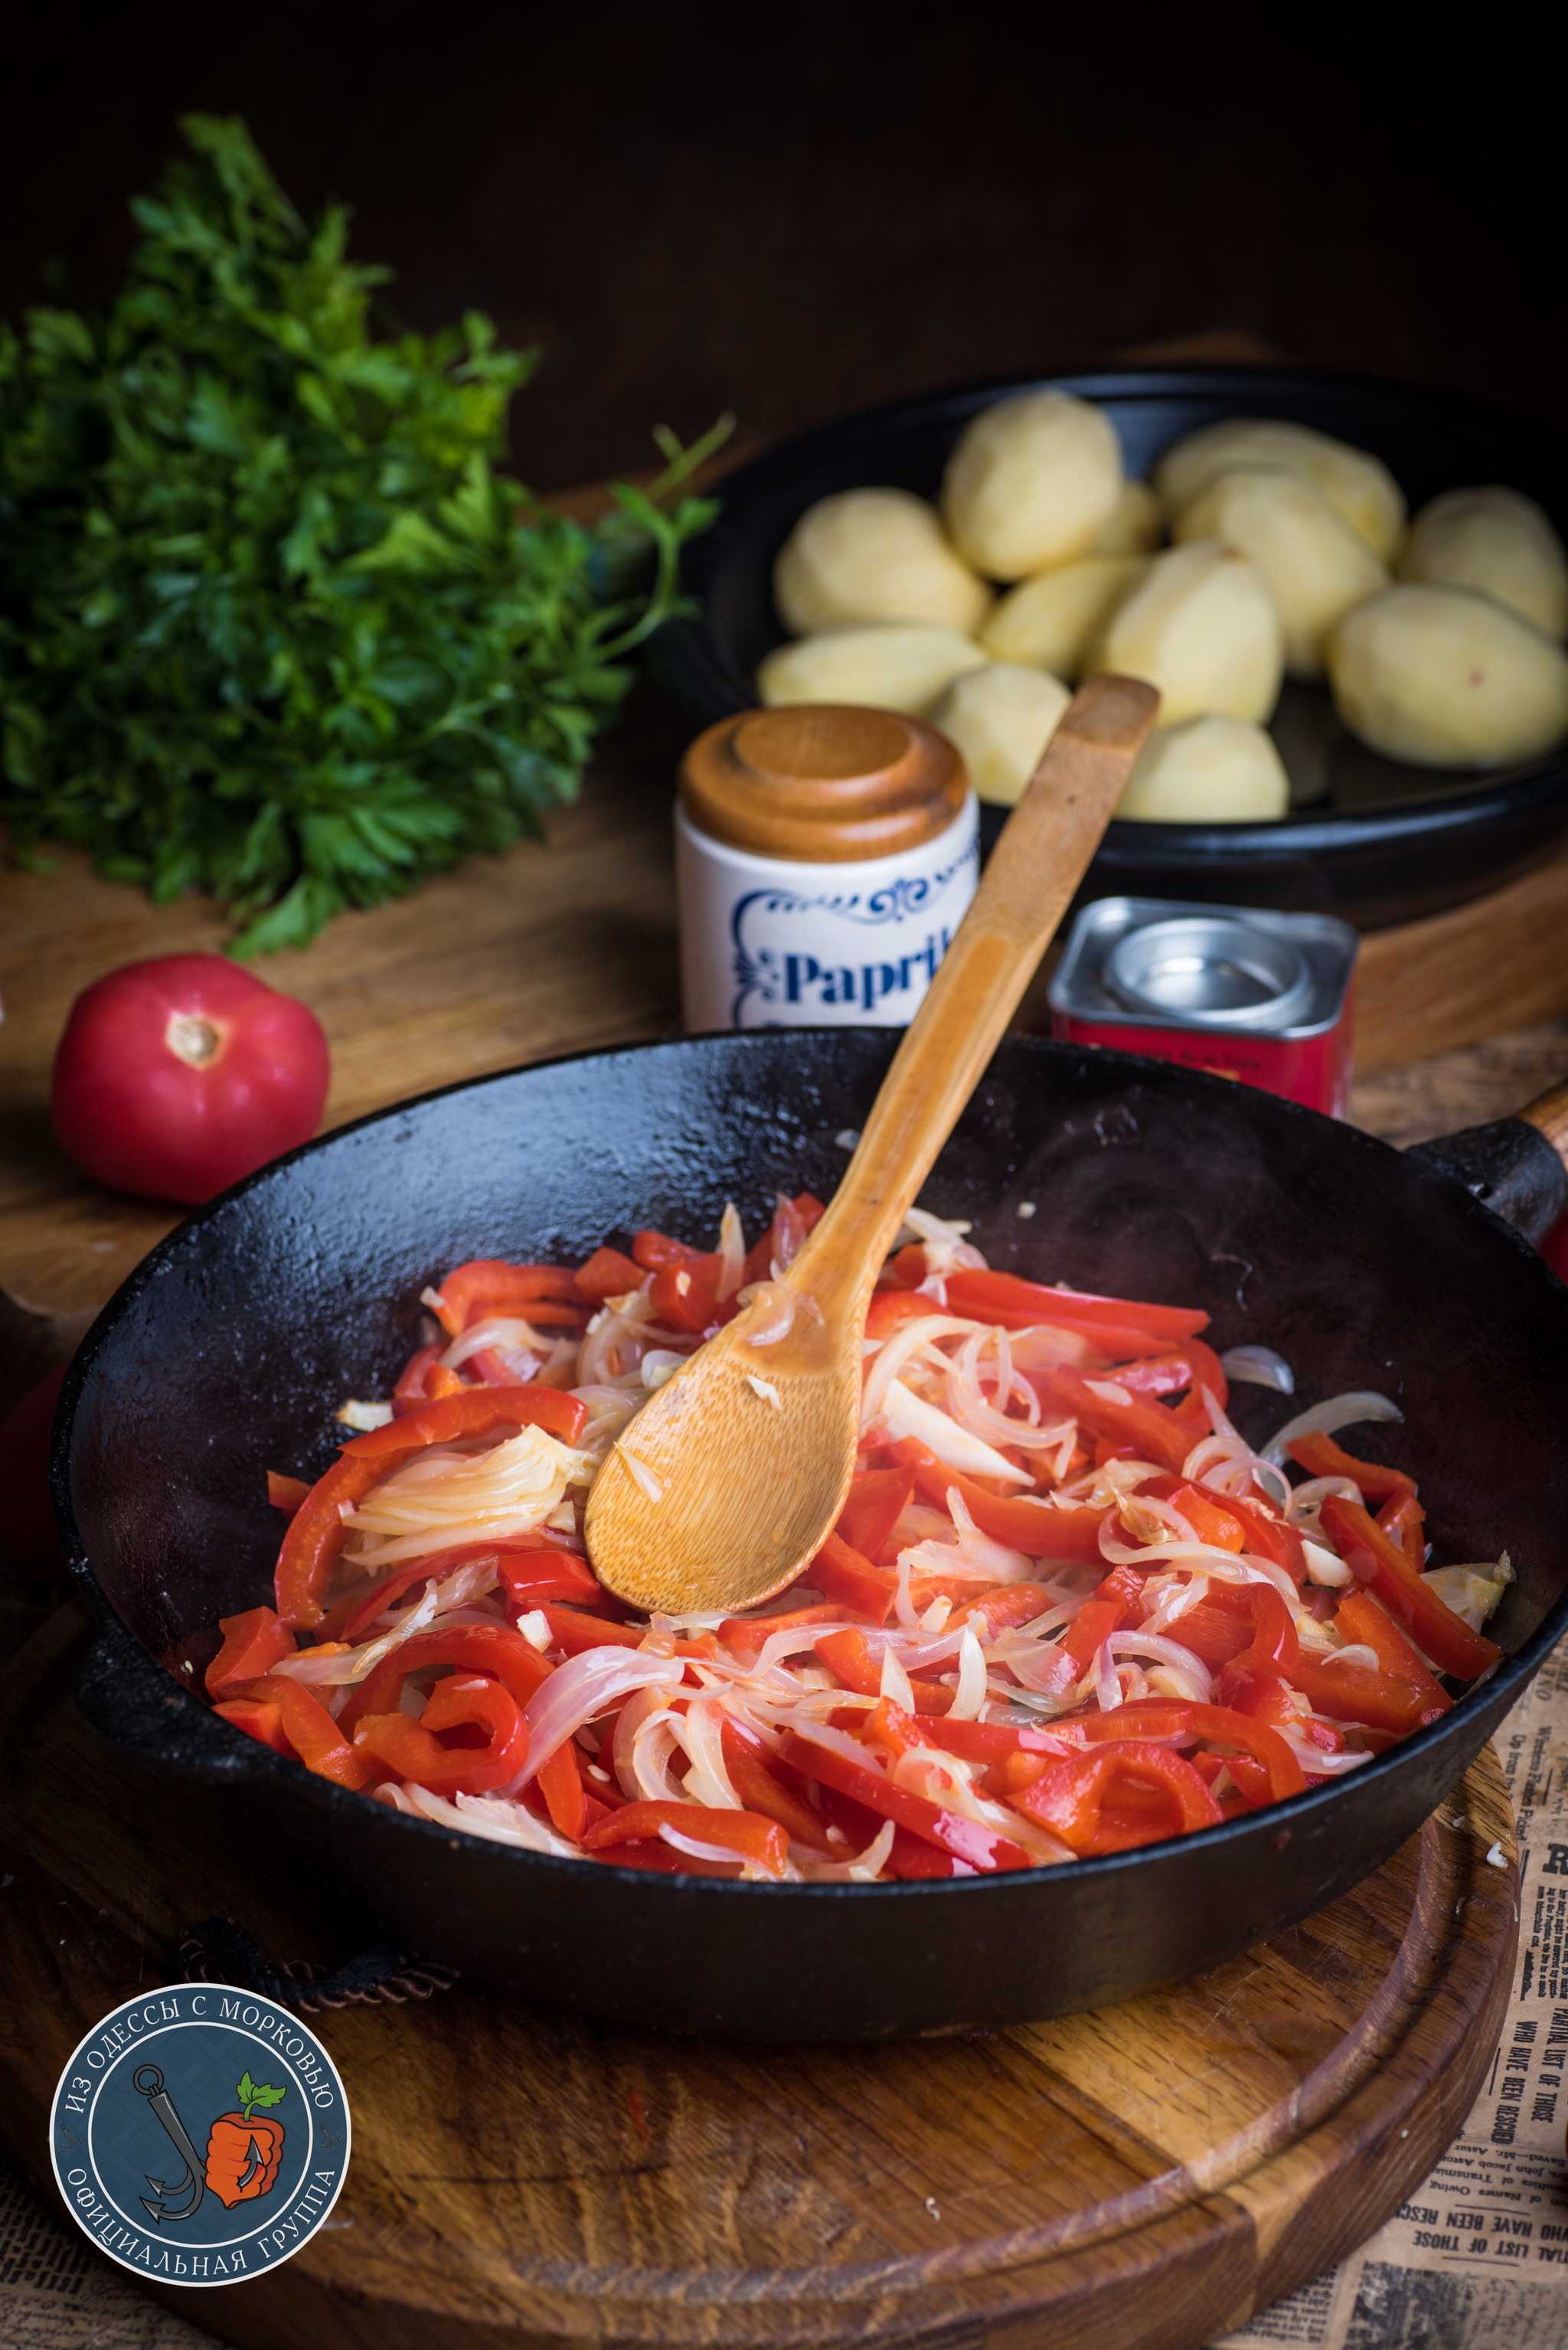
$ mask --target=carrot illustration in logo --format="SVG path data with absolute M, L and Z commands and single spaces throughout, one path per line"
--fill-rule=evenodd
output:
M 285 2137 L 284 2124 L 269 2117 L 253 2118 L 254 2108 L 276 2106 L 286 2094 L 286 2087 L 253 2084 L 247 2069 L 236 2090 L 239 2110 L 222 2115 L 213 2123 L 206 2151 L 204 2182 L 227 2208 L 269 2192 L 278 2173 Z

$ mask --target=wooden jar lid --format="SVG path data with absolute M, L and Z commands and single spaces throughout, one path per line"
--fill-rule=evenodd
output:
M 796 704 L 746 712 L 712 724 L 688 749 L 679 776 L 682 805 L 692 826 L 711 837 L 753 853 L 805 862 L 841 862 L 907 852 L 944 832 L 961 812 L 968 790 L 967 770 L 957 748 L 936 729 L 900 713 L 851 705 Z

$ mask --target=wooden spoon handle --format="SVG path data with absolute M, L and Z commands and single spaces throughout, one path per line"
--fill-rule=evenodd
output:
M 870 1285 L 928 1172 L 966 1105 L 1097 847 L 1133 762 L 1153 725 L 1159 694 L 1141 681 L 1107 675 L 1082 687 L 1060 721 L 989 862 L 971 907 L 898 1048 L 839 1189 L 792 1268 L 792 1282 L 825 1301 L 836 1295 L 845 1305 Z

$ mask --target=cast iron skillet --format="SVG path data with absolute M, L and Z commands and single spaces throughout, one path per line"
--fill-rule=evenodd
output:
M 648 2026 L 759 2039 L 846 2040 L 923 2033 L 1072 2012 L 1218 1962 L 1355 1884 L 1414 1832 L 1473 1757 L 1563 1627 L 1568 1577 L 1568 1291 L 1466 1182 L 1540 1230 L 1568 1190 L 1555 1155 L 1533 1128 L 1511 1120 L 1453 1146 L 1464 1180 L 1282 1099 L 1150 1060 L 1015 1037 L 1004 1043 L 922 1196 L 941 1213 L 969 1216 L 993 1263 L 1053 1281 L 1209 1307 L 1216 1345 L 1268 1342 L 1294 1364 L 1300 1399 L 1373 1385 L 1404 1405 L 1407 1424 L 1353 1431 L 1350 1441 L 1417 1472 L 1441 1561 L 1513 1555 L 1519 1575 L 1492 1627 L 1507 1655 L 1494 1679 L 1442 1721 L 1339 1784 L 1167 1846 L 1034 1873 L 881 1887 L 766 1887 L 649 1875 L 509 1850 L 402 1816 L 306 1773 L 215 1718 L 189 1690 L 215 1648 L 214 1620 L 267 1597 L 281 1523 L 264 1500 L 267 1467 L 316 1475 L 332 1458 L 339 1400 L 384 1391 L 414 1342 L 421 1286 L 479 1254 L 575 1260 L 645 1222 L 706 1242 L 731 1198 L 754 1231 L 781 1188 L 830 1191 L 898 1038 L 885 1028 L 708 1036 L 537 1066 L 402 1105 L 285 1158 L 188 1220 L 136 1270 L 88 1336 L 64 1394 L 54 1472 L 63 1538 L 101 1624 L 79 1688 L 88 1721 L 182 1810 L 213 1812 L 230 1838 L 255 1840 L 314 1902 L 329 1894 L 367 1929 L 541 1999 Z M 1241 1388 L 1236 1409 L 1257 1440 L 1298 1405 Z
M 1050 382 L 1098 403 L 1117 427 L 1128 473 L 1143 477 L 1169 442 L 1230 416 L 1278 417 L 1307 424 L 1376 453 L 1392 469 L 1415 511 L 1441 490 L 1503 482 L 1536 498 L 1568 538 L 1568 433 L 1543 421 L 1424 390 L 1298 370 L 1232 368 L 1100 369 L 922 393 L 822 425 L 781 444 L 723 480 L 719 522 L 688 548 L 682 577 L 699 609 L 660 633 L 649 653 L 656 674 L 701 724 L 753 703 L 755 665 L 785 635 L 771 599 L 774 559 L 797 518 L 821 496 L 852 486 L 896 485 L 935 495 L 948 455 L 970 418 L 996 400 Z M 1277 824 L 1111 824 L 1081 899 L 1120 893 L 1334 912 L 1368 928 L 1413 919 L 1473 897 L 1526 869 L 1568 827 L 1568 750 L 1491 774 L 1431 771 L 1387 760 L 1362 746 L 1337 723 L 1325 689 L 1287 681 L 1272 728 L 1292 779 L 1292 812 Z M 1006 811 L 982 806 L 982 846 L 993 842 Z

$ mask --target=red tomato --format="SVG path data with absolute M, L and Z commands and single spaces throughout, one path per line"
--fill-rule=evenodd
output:
M 329 1076 L 328 1050 L 320 1024 L 307 1007 L 218 955 L 186 953 L 128 965 L 88 986 L 73 1003 L 55 1059 L 51 1114 L 58 1140 L 86 1173 L 117 1189 L 192 1204 L 203 1202 L 277 1155 L 310 1139 L 318 1125 Z

